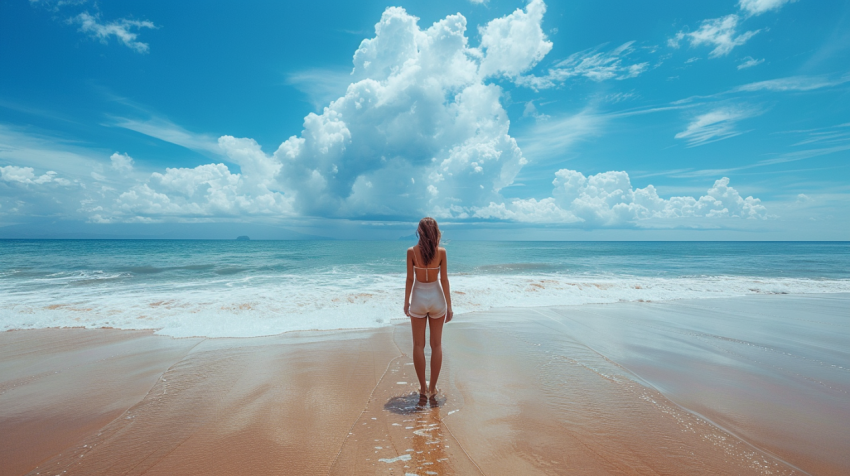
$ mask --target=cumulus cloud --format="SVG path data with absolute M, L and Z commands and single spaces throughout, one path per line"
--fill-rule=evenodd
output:
M 127 153 L 121 154 L 115 152 L 110 157 L 111 163 L 111 167 L 116 170 L 125 173 L 133 170 L 134 160 Z
M 629 41 L 610 51 L 599 51 L 600 47 L 576 53 L 564 60 L 557 63 L 543 76 L 525 76 L 518 79 L 517 83 L 537 89 L 550 88 L 572 77 L 583 77 L 599 82 L 610 79 L 621 80 L 635 77 L 646 71 L 650 67 L 647 62 L 624 64 L 623 59 L 634 51 L 633 45 L 634 41 Z
M 708 55 L 713 58 L 727 55 L 737 46 L 743 45 L 761 30 L 749 31 L 740 34 L 736 31 L 740 17 L 736 14 L 731 14 L 720 18 L 704 20 L 698 29 L 693 32 L 687 32 L 681 31 L 668 41 L 668 45 L 678 48 L 682 40 L 688 40 L 692 47 L 703 45 L 714 46 L 714 48 Z
M 783 5 L 797 1 L 795 0 L 739 0 L 738 5 L 740 9 L 751 15 L 759 15 L 768 11 L 780 9 Z
M 531 0 L 525 10 L 519 9 L 504 17 L 492 20 L 485 26 L 480 28 L 481 41 L 478 51 L 482 56 L 480 67 L 480 73 L 485 76 L 498 75 L 514 78 L 537 64 L 552 48 L 552 44 L 547 38 L 541 26 L 546 7 L 542 0 Z
M 301 133 L 288 138 L 273 152 L 266 153 L 253 139 L 222 136 L 213 146 L 208 138 L 187 132 L 172 124 L 122 120 L 119 125 L 198 150 L 225 156 L 240 169 L 238 173 L 222 163 L 210 163 L 191 168 L 169 168 L 117 192 L 110 205 L 87 205 L 91 221 L 211 220 L 220 217 L 265 216 L 303 216 L 349 218 L 410 219 L 424 215 L 473 220 L 505 220 L 540 223 L 573 223 L 577 226 L 626 226 L 654 218 L 697 217 L 761 217 L 764 209 L 755 198 L 742 199 L 723 178 L 703 197 L 659 198 L 653 187 L 633 189 L 625 172 L 609 172 L 588 177 L 566 168 L 557 172 L 551 197 L 510 200 L 502 195 L 504 188 L 512 184 L 527 160 L 509 130 L 511 124 L 502 105 L 503 93 L 495 78 L 521 79 L 552 47 L 540 28 L 545 7 L 541 0 L 533 0 L 524 8 L 480 27 L 481 44 L 470 47 L 465 17 L 453 14 L 422 29 L 416 17 L 397 7 L 386 8 L 371 37 L 362 41 L 353 58 L 352 79 L 344 94 L 304 119 Z M 541 121 L 527 141 L 530 151 L 546 156 L 552 147 L 562 147 L 596 130 L 597 116 L 580 114 L 571 118 Z M 585 54 L 589 62 L 576 59 L 559 67 L 591 74 L 591 63 L 611 69 L 631 48 L 631 42 L 609 52 Z M 128 155 L 114 154 L 110 160 L 116 170 L 128 170 L 132 163 Z M 532 117 L 537 108 L 527 107 Z
M 23 167 L 11 165 L 8 166 L 0 167 L 0 178 L 4 181 L 14 183 L 39 185 L 49 183 L 54 183 L 66 186 L 72 184 L 68 180 L 57 176 L 56 171 L 48 171 L 37 177 L 32 167 Z
M 759 111 L 738 107 L 720 107 L 704 114 L 698 115 L 690 122 L 685 130 L 676 134 L 674 138 L 686 140 L 690 147 L 702 145 L 736 136 L 743 133 L 736 128 L 737 121 L 757 115 Z
M 540 47 L 541 31 L 536 46 L 508 44 L 512 34 L 523 40 L 538 26 L 545 7 L 540 1 L 532 1 L 525 11 L 518 11 L 482 27 L 482 47 L 470 49 L 466 35 L 466 18 L 453 14 L 423 30 L 418 25 L 418 19 L 400 8 L 388 8 L 375 28 L 375 37 L 363 41 L 354 56 L 354 78 L 363 78 L 349 85 L 345 95 L 334 101 L 320 113 L 306 116 L 302 133 L 286 140 L 273 155 L 282 164 L 280 180 L 301 213 L 326 216 L 406 216 L 424 213 L 435 207 L 497 198 L 499 190 L 510 183 L 526 161 L 514 139 L 508 134 L 509 120 L 500 102 L 502 91 L 497 85 L 484 83 L 488 76 L 514 75 L 530 67 L 549 46 Z
M 475 207 L 456 207 L 440 210 L 442 218 L 468 218 L 511 220 L 520 222 L 541 223 L 565 223 L 588 227 L 614 227 L 628 225 L 647 226 L 647 222 L 653 219 L 710 218 L 734 218 L 763 219 L 767 217 L 765 208 L 758 199 L 751 197 L 743 198 L 738 191 L 729 185 L 729 178 L 720 178 L 702 197 L 673 197 L 663 200 L 652 185 L 642 188 L 633 189 L 628 174 L 623 171 L 606 172 L 587 177 L 575 170 L 561 169 L 555 175 L 552 197 L 541 199 L 516 199 L 508 203 L 491 202 L 487 206 Z
M 79 31 L 85 33 L 94 38 L 99 40 L 103 43 L 107 43 L 110 37 L 114 37 L 119 41 L 128 47 L 139 53 L 145 53 L 149 52 L 149 45 L 137 40 L 139 34 L 131 30 L 140 30 L 144 28 L 155 29 L 156 27 L 151 21 L 141 21 L 125 19 L 109 22 L 101 22 L 98 14 L 92 15 L 87 12 L 83 12 L 68 20 L 69 23 L 79 25 Z
M 206 164 L 191 168 L 167 168 L 165 173 L 153 173 L 145 183 L 136 185 L 119 196 L 110 209 L 98 209 L 91 219 L 96 222 L 123 221 L 153 221 L 178 217 L 183 218 L 203 218 L 227 216 L 258 215 L 286 216 L 292 213 L 290 200 L 274 189 L 276 176 L 282 166 L 278 161 L 263 154 L 258 144 L 253 139 L 239 139 L 229 136 L 219 138 L 219 145 L 223 153 L 240 166 L 242 172 L 234 175 L 225 164 Z M 132 160 L 126 155 L 113 154 L 111 162 L 123 165 Z

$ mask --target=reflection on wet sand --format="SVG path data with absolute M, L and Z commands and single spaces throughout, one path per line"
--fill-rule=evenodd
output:
M 407 354 L 391 361 L 383 377 L 376 387 L 360 418 L 354 423 L 331 470 L 331 474 L 423 474 L 481 474 L 475 464 L 464 452 L 460 444 L 448 430 L 443 420 L 444 416 L 455 408 L 452 390 L 443 390 L 431 399 L 420 399 L 418 392 L 411 390 L 417 380 L 414 369 Z M 402 349 L 412 347 L 406 341 L 409 330 L 396 325 L 395 339 Z
M 440 417 L 440 407 L 445 404 L 445 396 L 441 395 L 428 399 L 420 397 L 419 393 L 412 393 L 405 395 L 391 398 L 383 407 L 387 411 L 404 417 L 398 426 L 402 426 L 411 433 L 409 451 L 404 454 L 409 454 L 410 459 L 405 461 L 406 471 L 421 472 L 425 474 L 451 474 L 451 465 L 446 451 L 445 430 Z
M 819 298 L 786 296 L 652 304 L 626 304 L 496 311 L 459 317 L 444 332 L 444 360 L 437 398 L 421 402 L 409 351 L 412 347 L 408 323 L 370 331 L 306 332 L 250 339 L 180 339 L 116 330 L 56 329 L 0 333 L 0 475 L 11 474 L 295 474 L 441 474 L 849 474 L 850 464 L 845 449 L 850 437 L 844 423 L 850 415 L 847 342 L 850 326 L 845 317 L 850 297 L 837 295 Z

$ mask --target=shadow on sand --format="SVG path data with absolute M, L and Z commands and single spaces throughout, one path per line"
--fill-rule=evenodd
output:
M 425 411 L 434 408 L 442 407 L 446 401 L 446 396 L 439 394 L 429 399 L 421 398 L 419 394 L 415 392 L 405 395 L 393 397 L 386 402 L 384 406 L 385 410 L 398 414 L 407 415 Z

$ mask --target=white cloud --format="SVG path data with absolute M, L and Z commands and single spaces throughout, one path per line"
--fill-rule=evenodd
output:
M 539 55 L 534 48 L 520 47 L 530 59 L 498 42 L 532 31 L 527 22 L 539 22 L 544 6 L 539 1 L 531 2 L 526 12 L 519 11 L 482 27 L 489 46 L 478 50 L 468 47 L 465 17 L 453 14 L 423 30 L 417 25 L 418 19 L 400 8 L 387 8 L 375 29 L 375 37 L 363 41 L 355 54 L 353 76 L 359 80 L 349 85 L 345 95 L 334 101 L 320 113 L 306 116 L 302 133 L 285 141 L 273 155 L 282 165 L 279 180 L 301 214 L 329 216 L 408 216 L 426 213 L 436 207 L 497 199 L 499 190 L 510 183 L 525 161 L 514 139 L 508 134 L 509 120 L 500 102 L 502 88 L 483 82 L 488 75 L 513 74 L 531 66 Z
M 540 61 L 552 49 L 552 44 L 547 38 L 541 27 L 543 16 L 546 10 L 546 6 L 542 0 L 531 0 L 526 7 L 525 11 L 518 9 L 509 15 L 491 21 L 479 30 L 481 41 L 479 48 L 482 58 L 480 66 L 480 73 L 485 76 L 503 75 L 510 78 L 514 78 L 528 70 Z
M 550 116 L 545 114 L 541 114 L 538 110 L 534 104 L 534 101 L 529 101 L 525 103 L 522 117 L 531 117 L 539 121 L 548 119 Z
M 149 50 L 149 44 L 137 41 L 138 34 L 130 30 L 133 29 L 139 30 L 145 28 L 155 29 L 156 27 L 151 21 L 141 21 L 125 19 L 104 23 L 100 23 L 98 14 L 92 15 L 87 12 L 83 12 L 68 20 L 69 23 L 80 25 L 79 30 L 99 40 L 103 43 L 107 43 L 110 36 L 113 36 L 128 47 L 139 53 L 147 53 Z
M 554 68 L 549 69 L 546 75 L 540 77 L 531 75 L 518 78 L 517 83 L 537 89 L 543 89 L 552 87 L 572 77 L 584 77 L 599 82 L 612 79 L 621 80 L 635 77 L 646 71 L 650 67 L 647 62 L 628 64 L 623 64 L 623 59 L 635 50 L 631 47 L 634 41 L 630 41 L 610 51 L 604 52 L 599 51 L 600 47 L 576 53 L 564 60 L 557 63 Z
M 132 171 L 134 163 L 134 160 L 127 153 L 121 154 L 115 152 L 110 157 L 111 163 L 111 167 L 117 171 L 126 173 Z
M 771 10 L 777 10 L 787 3 L 792 3 L 797 0 L 739 0 L 738 5 L 740 9 L 751 15 L 759 15 Z
M 737 122 L 746 118 L 752 117 L 758 114 L 758 110 L 736 107 L 721 107 L 697 116 L 690 122 L 685 130 L 676 134 L 674 138 L 687 140 L 690 147 L 702 145 L 733 137 L 742 134 L 736 128 Z
M 798 76 L 774 79 L 745 84 L 719 93 L 703 96 L 693 96 L 675 101 L 671 104 L 678 105 L 683 105 L 699 99 L 713 99 L 737 93 L 756 92 L 764 91 L 771 92 L 809 91 L 813 90 L 841 85 L 850 81 L 850 74 L 845 74 L 843 77 L 837 77 L 824 75 L 818 76 Z
M 217 155 L 221 155 L 222 151 L 214 137 L 202 134 L 193 133 L 162 118 L 154 118 L 144 121 L 122 118 L 116 118 L 112 126 L 124 128 L 196 151 L 207 154 Z
M 606 118 L 589 110 L 585 110 L 573 115 L 553 118 L 539 122 L 519 139 L 522 146 L 522 150 L 538 164 L 547 159 L 563 160 L 565 154 L 575 143 L 598 134 Z
M 764 59 L 755 59 L 749 56 L 743 59 L 743 60 L 737 67 L 738 70 L 744 69 L 759 65 L 765 61 Z
M 840 78 L 830 78 L 826 76 L 797 76 L 757 82 L 751 83 L 734 88 L 731 92 L 744 92 L 767 91 L 783 92 L 786 91 L 806 91 L 839 85 L 850 81 L 850 75 L 846 75 Z
M 699 29 L 693 32 L 680 32 L 668 41 L 668 46 L 677 47 L 682 40 L 688 40 L 692 47 L 703 45 L 714 46 L 713 50 L 709 53 L 709 57 L 715 58 L 727 55 L 737 46 L 743 45 L 761 30 L 748 31 L 738 35 L 736 31 L 740 17 L 736 14 L 731 14 L 720 18 L 704 20 Z
M 308 69 L 286 75 L 286 82 L 306 94 L 309 100 L 315 107 L 320 108 L 324 106 L 344 93 L 352 78 L 349 70 L 323 69 Z
M 400 8 L 387 8 L 375 28 L 375 37 L 363 40 L 354 55 L 352 79 L 344 94 L 304 119 L 302 132 L 287 139 L 272 153 L 266 154 L 254 140 L 223 136 L 216 141 L 159 119 L 140 121 L 119 118 L 114 124 L 218 157 L 225 156 L 239 167 L 238 173 L 221 162 L 173 168 L 145 176 L 131 172 L 132 160 L 127 154 L 100 155 L 96 167 L 85 172 L 90 188 L 79 200 L 81 212 L 94 222 L 192 221 L 257 216 L 277 218 L 290 216 L 401 219 L 430 215 L 472 220 L 493 219 L 532 222 L 574 223 L 583 226 L 627 226 L 655 218 L 737 216 L 758 216 L 761 209 L 756 199 L 742 199 L 722 180 L 704 197 L 659 198 L 652 187 L 633 190 L 626 172 L 609 172 L 588 177 L 565 169 L 557 172 L 552 197 L 506 200 L 501 191 L 512 183 L 527 161 L 509 130 L 510 122 L 502 104 L 503 90 L 491 80 L 498 77 L 517 79 L 537 63 L 552 47 L 540 28 L 545 5 L 539 0 L 532 0 L 525 9 L 494 20 L 481 28 L 482 44 L 472 48 L 466 35 L 467 20 L 460 14 L 451 15 L 423 29 L 416 18 Z M 603 117 L 586 112 L 571 117 L 540 121 L 525 139 L 526 149 L 539 158 L 552 158 L 576 140 L 596 132 Z M 632 48 L 630 42 L 608 53 L 594 52 L 559 67 L 586 73 L 613 65 Z M 91 182 L 91 171 L 111 182 L 112 190 L 101 182 Z M 643 110 L 623 114 L 645 114 Z
M 705 219 L 728 218 L 767 219 L 766 210 L 759 200 L 752 197 L 742 198 L 738 191 L 729 186 L 729 179 L 725 177 L 716 181 L 706 194 L 698 198 L 686 196 L 666 199 L 660 198 L 652 184 L 642 189 L 633 189 L 628 174 L 622 171 L 605 172 L 587 177 L 575 170 L 561 169 L 555 175 L 552 197 L 541 199 L 515 199 L 509 203 L 490 202 L 487 206 L 475 207 L 454 207 L 440 210 L 439 216 L 446 218 L 466 218 L 493 219 L 535 223 L 562 223 L 588 227 L 652 226 L 652 220 L 699 218 Z
M 145 183 L 136 185 L 120 195 L 110 208 L 100 210 L 89 219 L 96 222 L 127 221 L 156 221 L 165 219 L 188 218 L 232 217 L 250 215 L 269 215 L 277 217 L 292 215 L 291 200 L 273 189 L 281 165 L 276 159 L 263 154 L 258 144 L 253 139 L 239 139 L 229 136 L 219 138 L 220 149 L 234 162 L 240 165 L 241 174 L 231 173 L 227 166 L 221 163 L 201 165 L 194 168 L 167 168 L 165 173 L 153 173 Z
M 42 175 L 36 176 L 33 167 L 23 167 L 12 165 L 0 167 L 0 179 L 9 182 L 14 182 L 24 184 L 32 184 L 39 185 L 47 183 L 55 183 L 66 186 L 72 183 L 66 179 L 58 177 L 56 171 L 47 171 Z

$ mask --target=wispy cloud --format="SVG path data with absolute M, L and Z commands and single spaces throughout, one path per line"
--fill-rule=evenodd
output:
M 144 28 L 153 29 L 158 28 L 151 21 L 144 21 L 132 20 L 124 18 L 115 21 L 107 22 L 100 22 L 100 14 L 93 15 L 87 12 L 83 12 L 69 19 L 67 23 L 79 25 L 79 31 L 83 32 L 105 44 L 110 37 L 114 37 L 119 41 L 128 47 L 139 53 L 149 53 L 149 45 L 137 40 L 139 34 L 131 30 L 140 30 Z
M 836 146 L 780 153 L 775 157 L 750 164 L 736 167 L 713 169 L 678 169 L 662 171 L 641 175 L 637 177 L 666 176 L 673 178 L 686 178 L 709 177 L 720 175 L 727 175 L 734 172 L 739 175 L 741 171 L 810 159 L 850 150 L 850 144 Z M 760 171 L 759 174 L 777 173 L 784 174 L 831 169 L 836 167 L 826 168 L 808 168 L 796 170 L 779 170 L 770 172 Z
M 824 88 L 832 87 L 841 85 L 850 81 L 850 74 L 846 74 L 840 77 L 824 75 L 816 76 L 796 76 L 762 81 L 745 84 L 722 92 L 710 95 L 693 96 L 672 102 L 675 104 L 683 104 L 692 102 L 696 100 L 708 99 L 712 99 L 732 94 L 748 92 L 758 92 L 762 91 L 775 92 L 809 91 Z
M 575 114 L 550 117 L 546 116 L 517 138 L 524 155 L 533 163 L 537 164 L 546 163 L 552 159 L 562 160 L 565 155 L 579 142 L 602 133 L 607 123 L 613 120 L 636 116 L 688 109 L 698 106 L 698 104 L 686 104 L 684 105 L 660 106 L 636 108 L 607 112 L 597 112 L 594 107 L 589 106 L 584 110 Z M 528 115 L 534 117 L 530 111 Z
M 755 59 L 749 56 L 744 58 L 742 62 L 737 66 L 737 69 L 740 70 L 748 68 L 759 65 L 765 61 L 764 59 Z
M 744 44 L 762 30 L 747 31 L 739 34 L 737 30 L 741 20 L 773 10 L 777 10 L 787 3 L 791 3 L 797 0 L 739 0 L 738 6 L 742 13 L 734 13 L 718 18 L 703 20 L 696 31 L 690 32 L 684 30 L 680 31 L 673 37 L 668 40 L 668 46 L 678 48 L 683 40 L 689 41 L 691 47 L 705 45 L 715 47 L 709 54 L 709 57 L 714 58 L 726 56 L 736 47 Z M 763 61 L 751 59 L 738 66 L 738 70 L 754 66 Z M 692 58 L 686 62 L 692 62 Z
M 70 6 L 82 5 L 88 2 L 88 0 L 29 0 L 31 5 L 35 6 L 39 6 L 47 9 L 54 12 L 59 11 L 59 9 L 63 7 Z
M 101 196 L 106 185 L 92 183 L 91 178 L 96 176 L 105 179 L 103 163 L 96 158 L 105 152 L 82 147 L 77 143 L 59 137 L 46 135 L 22 128 L 0 124 L 0 224 L 9 224 L 9 218 L 56 216 L 67 218 L 80 218 L 77 210 L 82 202 L 90 199 L 94 196 Z
M 786 4 L 795 2 L 797 0 L 739 0 L 738 5 L 740 9 L 750 15 L 759 15 L 766 12 L 779 9 Z
M 547 120 L 550 116 L 539 112 L 534 104 L 534 101 L 528 101 L 525 105 L 522 117 L 531 117 L 538 121 Z
M 585 110 L 577 114 L 551 118 L 544 121 L 540 121 L 523 136 L 517 138 L 522 148 L 524 155 L 533 163 L 540 163 L 553 158 L 561 158 L 579 141 L 598 134 L 605 121 L 605 117 L 589 110 Z
M 737 130 L 737 123 L 742 120 L 760 114 L 759 110 L 739 107 L 720 107 L 704 114 L 697 116 L 690 122 L 685 130 L 675 135 L 675 139 L 682 139 L 688 141 L 688 147 L 699 146 L 737 136 L 744 132 Z
M 53 136 L 40 135 L 29 131 L 25 131 L 17 127 L 0 124 L 0 164 L 9 164 L 24 167 L 29 167 L 39 170 L 53 170 L 65 177 L 83 177 L 88 176 L 90 170 L 98 166 L 98 161 L 94 158 L 99 152 L 82 147 L 77 143 Z
M 828 87 L 836 86 L 850 81 L 850 73 L 838 78 L 831 78 L 827 76 L 796 76 L 763 81 L 751 83 L 734 88 L 731 92 L 775 91 L 806 91 Z
M 798 161 L 845 151 L 850 150 L 850 144 L 846 144 L 837 146 L 803 150 L 784 153 L 775 158 L 763 160 L 754 165 L 757 166 L 763 166 Z
M 836 126 L 800 131 L 788 131 L 790 132 L 805 133 L 806 137 L 793 144 L 793 146 L 798 146 L 812 144 L 837 144 L 850 143 L 850 124 L 841 124 Z
M 349 70 L 331 69 L 310 69 L 286 74 L 286 83 L 306 94 L 311 104 L 317 108 L 321 108 L 344 94 L 348 85 L 354 82 Z
M 535 89 L 543 89 L 552 87 L 570 78 L 577 77 L 583 77 L 598 82 L 614 79 L 619 80 L 634 78 L 649 69 L 649 62 L 644 62 L 628 64 L 623 60 L 634 51 L 633 45 L 634 41 L 629 41 L 610 51 L 599 51 L 604 45 L 588 50 L 578 52 L 559 62 L 543 76 L 528 75 L 518 78 L 517 84 L 529 86 Z
M 738 34 L 737 28 L 740 17 L 736 14 L 731 14 L 720 18 L 704 20 L 696 31 L 692 32 L 681 31 L 668 41 L 668 45 L 675 48 L 679 47 L 681 41 L 688 40 L 692 47 L 704 45 L 714 46 L 713 50 L 709 53 L 709 57 L 715 58 L 728 55 L 736 46 L 743 45 L 761 30 L 749 31 Z
M 218 144 L 218 139 L 208 135 L 191 132 L 165 119 L 157 118 L 146 120 L 139 120 L 116 117 L 113 123 L 107 125 L 127 129 L 199 152 L 208 154 L 223 155 L 222 151 Z
M 660 106 L 631 109 L 606 113 L 602 116 L 610 118 L 619 118 L 663 112 L 675 110 L 687 109 L 697 106 L 694 104 L 688 104 L 684 105 L 680 104 L 668 106 Z

